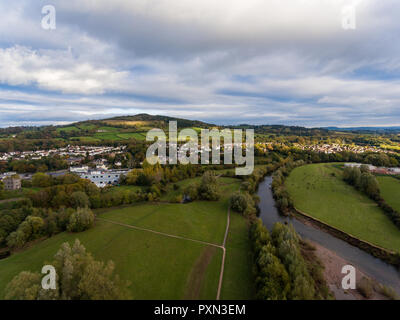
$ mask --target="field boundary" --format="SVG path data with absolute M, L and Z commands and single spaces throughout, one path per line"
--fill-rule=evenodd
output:
M 227 214 L 227 222 L 225 231 L 224 238 L 222 245 L 217 244 L 185 237 L 166 233 L 150 229 L 122 223 L 102 218 L 96 217 L 97 220 L 102 221 L 121 226 L 141 231 L 149 232 L 155 234 L 167 237 L 183 240 L 189 241 L 213 247 L 222 249 L 223 253 L 222 257 L 221 266 L 218 285 L 216 300 L 220 300 L 220 296 L 222 287 L 224 271 L 226 254 L 226 242 L 228 237 L 230 224 L 230 207 L 228 207 Z
M 343 231 L 307 214 L 296 208 L 293 209 L 294 214 L 303 218 L 312 223 L 318 227 L 326 231 L 332 235 L 347 242 L 352 245 L 357 247 L 373 255 L 374 256 L 383 260 L 390 264 L 400 267 L 400 262 L 398 257 L 398 253 L 395 252 L 360 239 L 354 236 Z
M 102 218 L 96 217 L 98 220 L 129 228 L 133 229 L 152 233 L 172 238 L 183 240 L 190 241 L 198 243 L 205 245 L 211 246 L 223 249 L 224 248 L 220 245 L 200 240 L 193 239 L 182 236 L 175 235 L 162 232 L 150 229 L 139 227 L 118 222 Z

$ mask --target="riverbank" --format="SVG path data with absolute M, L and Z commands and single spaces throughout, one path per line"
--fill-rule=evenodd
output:
M 345 241 L 340 239 L 320 228 L 308 222 L 292 217 L 287 217 L 280 215 L 275 205 L 275 201 L 273 197 L 271 188 L 272 176 L 267 176 L 264 181 L 260 183 L 257 195 L 260 197 L 259 210 L 260 208 L 260 217 L 267 228 L 271 231 L 275 222 L 288 223 L 292 224 L 299 235 L 304 239 L 320 246 L 333 253 L 342 259 L 342 266 L 349 264 L 357 266 L 357 270 L 361 270 L 367 276 L 388 287 L 393 287 L 400 295 L 400 274 L 395 267 L 350 244 Z M 327 267 L 328 272 L 333 277 L 344 277 L 341 273 L 341 269 Z M 334 255 L 330 254 L 331 260 L 339 263 L 337 259 L 333 259 Z M 335 283 L 332 279 L 336 278 L 331 278 L 331 285 Z
M 362 240 L 342 231 L 327 224 L 295 208 L 292 211 L 293 216 L 305 224 L 307 224 L 320 229 L 340 239 L 369 253 L 375 257 L 380 259 L 396 267 L 396 268 L 400 268 L 400 259 L 398 254 L 396 253 Z
M 314 242 L 310 242 L 315 248 L 315 254 L 324 266 L 324 272 L 323 270 L 324 277 L 331 291 L 337 300 L 388 300 L 388 298 L 383 295 L 377 290 L 379 286 L 377 280 L 368 276 L 366 273 L 357 266 L 339 256 L 334 252 Z M 361 283 L 365 279 L 374 284 L 375 289 L 373 289 L 371 298 L 367 299 L 357 290 L 350 289 L 346 290 L 342 289 L 342 280 L 345 274 L 340 273 L 344 265 L 353 265 L 356 270 L 356 283 Z

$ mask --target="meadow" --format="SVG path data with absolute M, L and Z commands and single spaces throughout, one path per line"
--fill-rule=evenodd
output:
M 105 261 L 110 259 L 115 262 L 117 271 L 121 278 L 131 282 L 130 288 L 133 299 L 216 299 L 223 250 L 217 246 L 222 245 L 226 227 L 229 195 L 239 189 L 239 180 L 234 179 L 218 178 L 223 195 L 220 201 L 212 202 L 200 201 L 184 204 L 160 203 L 140 203 L 132 206 L 98 210 L 95 226 L 91 229 L 84 232 L 75 234 L 65 232 L 37 243 L 0 261 L 0 298 L 4 297 L 5 286 L 15 275 L 24 270 L 39 271 L 45 262 L 50 262 L 62 243 L 67 241 L 71 244 L 77 237 L 93 255 L 97 259 Z M 226 265 L 221 294 L 222 299 L 253 299 L 252 259 L 249 255 L 250 249 L 247 220 L 239 214 L 231 212 L 231 225 L 226 246 Z M 187 185 L 199 179 L 189 179 L 178 183 Z M 135 229 L 135 227 L 147 229 L 155 232 Z M 168 237 L 166 234 L 183 238 Z M 214 244 L 209 245 L 201 242 Z M 160 232 L 164 234 L 153 233 Z
M 372 200 L 342 180 L 342 171 L 333 164 L 314 164 L 295 168 L 285 182 L 286 187 L 294 202 L 295 207 L 301 211 L 310 215 L 336 228 L 363 240 L 390 250 L 400 252 L 400 232 L 373 200 Z
M 390 206 L 395 209 L 395 210 L 400 212 L 400 180 L 389 176 L 377 176 L 377 178 L 379 185 L 381 193 L 381 195 Z

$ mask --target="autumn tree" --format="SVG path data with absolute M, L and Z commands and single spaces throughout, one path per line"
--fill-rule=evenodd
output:
M 88 208 L 78 208 L 75 212 L 70 215 L 67 230 L 71 232 L 81 232 L 86 230 L 93 226 L 94 220 L 94 215 L 92 211 Z
M 77 239 L 72 247 L 68 243 L 64 243 L 54 257 L 54 261 L 50 264 L 56 269 L 56 289 L 50 289 L 46 290 L 42 288 L 41 283 L 42 275 L 39 273 L 35 273 L 24 271 L 15 276 L 6 288 L 5 294 L 5 298 L 11 300 L 118 300 L 130 298 L 128 289 L 129 283 L 120 280 L 119 276 L 115 274 L 115 265 L 111 260 L 106 263 L 100 261 L 96 261 L 93 257 Z

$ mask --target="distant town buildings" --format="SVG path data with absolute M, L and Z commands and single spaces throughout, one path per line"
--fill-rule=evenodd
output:
M 374 173 L 388 175 L 395 175 L 400 174 L 400 168 L 395 168 L 377 167 L 369 164 L 353 163 L 345 163 L 344 166 L 347 167 L 355 167 L 359 168 L 364 165 L 368 167 L 368 170 Z
M 89 156 L 93 156 L 105 154 L 118 154 L 123 153 L 126 148 L 126 146 L 111 147 L 107 146 L 82 146 L 68 145 L 67 147 L 63 148 L 45 150 L 29 151 L 25 151 L 21 152 L 19 151 L 11 152 L 0 154 L 0 161 L 15 160 L 20 160 L 29 159 L 38 160 L 44 157 L 54 156 L 57 155 L 62 157 L 66 157 L 70 165 L 77 164 L 88 155 Z
M 395 152 L 373 146 L 346 145 L 336 144 L 323 144 L 307 145 L 295 144 L 295 146 L 303 150 L 310 150 L 316 152 L 322 153 L 329 154 L 337 153 L 346 151 L 355 153 L 359 154 L 368 152 L 393 154 Z

